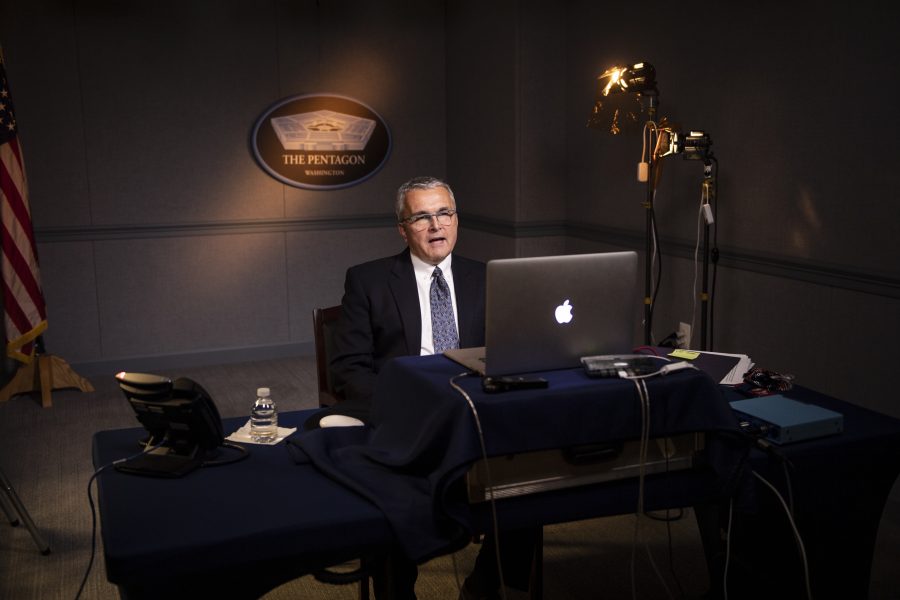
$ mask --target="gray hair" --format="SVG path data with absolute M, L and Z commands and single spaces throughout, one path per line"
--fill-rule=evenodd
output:
M 397 192 L 395 207 L 395 213 L 399 222 L 402 218 L 402 213 L 405 205 L 406 195 L 413 190 L 426 190 L 440 187 L 446 189 L 455 207 L 456 203 L 453 191 L 447 183 L 437 178 L 428 176 L 419 176 L 411 179 L 400 186 Z

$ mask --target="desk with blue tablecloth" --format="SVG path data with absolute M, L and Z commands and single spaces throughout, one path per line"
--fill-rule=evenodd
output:
M 547 389 L 527 389 L 494 394 L 483 392 L 480 377 L 466 376 L 460 366 L 442 356 L 398 358 L 387 364 L 380 375 L 373 408 L 373 428 L 324 429 L 306 433 L 291 441 L 324 473 L 373 501 L 389 519 L 398 541 L 409 557 L 418 561 L 426 560 L 472 536 L 471 509 L 455 486 L 473 463 L 484 455 L 491 457 L 601 442 L 639 439 L 644 421 L 636 382 L 617 378 L 591 379 L 580 368 L 532 374 L 547 379 Z M 692 432 L 714 433 L 737 430 L 737 421 L 716 384 L 702 371 L 687 370 L 647 380 L 649 437 Z M 725 487 L 740 457 L 712 439 L 708 444 L 708 458 Z M 636 494 L 631 495 L 627 505 L 621 497 L 619 512 L 628 512 L 637 506 Z M 651 485 L 646 500 L 657 505 L 665 502 Z M 555 522 L 551 513 L 533 517 L 531 524 Z
M 102 540 L 108 580 L 119 586 L 123 598 L 172 598 L 183 597 L 256 598 L 285 582 L 321 568 L 356 558 L 363 552 L 373 551 L 391 539 L 390 527 L 380 511 L 367 500 L 317 472 L 314 467 L 294 464 L 282 443 L 275 446 L 250 446 L 250 457 L 233 464 L 199 469 L 179 479 L 159 479 L 126 474 L 107 468 L 97 479 Z M 93 442 L 94 465 L 100 466 L 134 454 L 146 432 L 139 428 L 97 432 Z M 281 426 L 297 427 L 313 410 L 280 414 Z M 246 418 L 225 420 L 226 431 L 234 431 L 246 422 Z
M 772 446 L 772 455 L 755 448 L 748 457 L 748 467 L 774 485 L 793 509 L 794 517 L 808 557 L 809 571 L 813 599 L 831 599 L 868 598 L 873 552 L 884 507 L 900 471 L 900 420 L 798 386 L 783 395 L 843 414 L 843 430 L 841 434 L 780 446 Z M 744 484 L 753 488 L 746 502 L 735 501 L 731 541 L 732 552 L 729 573 L 729 598 L 758 598 L 763 597 L 806 598 L 799 551 L 779 500 L 762 483 L 749 476 Z M 711 520 L 707 531 L 727 523 L 726 506 L 705 504 L 698 512 L 698 518 Z M 709 569 L 716 586 L 721 578 L 724 548 L 710 543 Z M 726 389 L 725 396 L 728 401 L 744 398 L 735 391 Z
M 458 485 L 467 469 L 483 453 L 469 399 L 475 405 L 489 456 L 639 436 L 641 429 L 641 408 L 633 381 L 588 379 L 580 370 L 541 373 L 549 382 L 547 390 L 525 390 L 493 395 L 482 392 L 478 378 L 460 377 L 460 366 L 440 356 L 392 360 L 379 377 L 372 427 L 331 429 L 297 433 L 288 443 L 272 447 L 251 446 L 250 458 L 230 465 L 200 469 L 179 480 L 150 479 L 108 470 L 97 479 L 107 576 L 129 598 L 187 595 L 200 591 L 235 598 L 254 598 L 285 581 L 352 558 L 398 546 L 419 562 L 457 548 L 472 532 L 486 531 L 491 521 L 487 504 L 468 505 Z M 719 387 L 700 372 L 684 371 L 647 382 L 652 436 L 699 430 L 711 434 L 702 468 L 648 476 L 644 492 L 647 510 L 684 506 L 719 507 L 739 484 L 743 456 L 725 434 L 737 424 Z M 496 504 L 502 527 L 532 526 L 635 511 L 639 486 L 635 480 L 619 480 L 504 499 Z M 900 423 L 838 401 L 826 407 L 845 413 L 845 434 L 784 449 L 815 473 L 833 467 L 835 455 L 860 461 L 876 447 L 900 448 Z M 98 432 L 94 438 L 94 463 L 99 466 L 134 453 L 141 429 Z M 871 563 L 871 545 L 887 492 L 881 484 L 866 487 L 873 497 L 858 525 L 873 533 L 856 536 L 857 562 Z M 899 465 L 882 459 L 878 481 L 894 481 Z M 281 414 L 283 425 L 299 425 L 310 411 Z M 837 498 L 820 512 L 832 518 L 843 510 Z M 857 572 L 849 586 L 856 590 L 868 585 L 868 572 L 863 583 Z M 764 471 L 768 457 L 751 454 L 751 461 Z M 815 489 L 823 483 L 812 475 L 801 483 Z M 226 432 L 236 429 L 245 419 L 226 420 Z M 710 543 L 711 565 L 716 565 L 716 547 Z M 718 516 L 712 508 L 704 513 L 712 523 Z M 754 506 L 759 492 L 743 497 Z M 760 516 L 774 512 L 766 505 Z

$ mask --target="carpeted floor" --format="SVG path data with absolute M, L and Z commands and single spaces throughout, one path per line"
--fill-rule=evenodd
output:
M 0 466 L 51 546 L 51 555 L 41 556 L 25 527 L 10 527 L 5 519 L 0 523 L 0 598 L 12 600 L 74 599 L 90 559 L 92 518 L 86 486 L 92 473 L 91 436 L 95 431 L 139 426 L 111 375 L 91 378 L 95 393 L 61 390 L 53 393 L 53 408 L 42 409 L 39 400 L 22 394 L 0 404 Z M 681 519 L 667 523 L 647 518 L 640 519 L 640 543 L 635 547 L 635 516 L 629 515 L 546 527 L 544 550 L 544 597 L 548 600 L 655 598 L 701 598 L 708 590 L 709 582 L 694 516 L 688 509 Z M 270 386 L 282 412 L 315 407 L 317 400 L 314 358 L 301 357 L 263 362 L 188 369 L 160 374 L 191 377 L 210 391 L 223 417 L 247 415 L 258 386 Z M 884 516 L 875 555 L 869 600 L 900 599 L 900 570 L 896 569 L 896 558 L 900 553 L 900 504 L 896 487 Z M 478 548 L 472 544 L 455 555 L 438 558 L 422 566 L 416 592 L 420 600 L 456 599 L 458 582 L 468 573 Z M 308 575 L 269 592 L 265 600 L 312 599 L 357 599 L 357 587 L 322 584 Z M 96 557 L 81 599 L 103 600 L 119 598 L 117 589 L 106 580 L 99 534 Z M 524 595 L 509 594 L 509 600 L 522 600 Z M 632 563 L 637 587 L 632 590 Z

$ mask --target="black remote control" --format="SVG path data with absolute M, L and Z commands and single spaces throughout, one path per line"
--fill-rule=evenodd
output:
M 490 393 L 522 389 L 539 389 L 548 387 L 548 382 L 545 378 L 535 377 L 509 376 L 499 377 L 493 377 L 487 376 L 482 379 L 482 386 L 484 391 Z

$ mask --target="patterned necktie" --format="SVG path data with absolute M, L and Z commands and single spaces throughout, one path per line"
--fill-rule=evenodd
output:
M 449 287 L 439 267 L 435 267 L 430 288 L 430 298 L 434 354 L 440 354 L 446 350 L 458 347 L 458 338 Z

